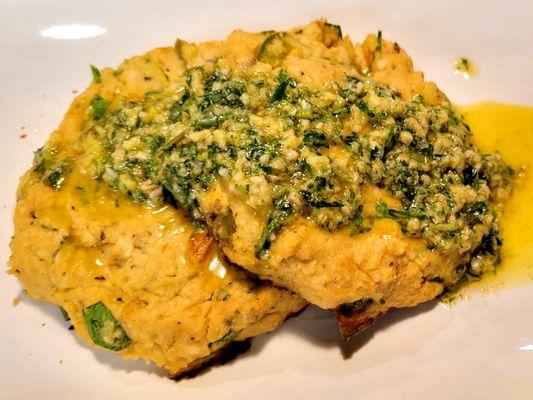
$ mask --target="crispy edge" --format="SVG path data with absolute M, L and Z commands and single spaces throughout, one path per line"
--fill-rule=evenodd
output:
M 332 310 L 336 317 L 339 325 L 339 329 L 341 337 L 344 341 L 350 341 L 355 335 L 373 325 L 378 318 L 382 316 L 386 312 L 378 311 L 371 311 L 366 308 L 350 313 L 341 312 L 340 306 Z
M 246 353 L 251 348 L 251 340 L 249 338 L 242 341 L 235 341 L 214 352 L 203 358 L 199 359 L 188 365 L 186 369 L 174 374 L 170 374 L 169 378 L 176 381 L 180 381 L 182 379 L 191 379 L 207 371 L 212 367 L 227 364 L 235 359 L 240 355 Z
M 205 257 L 208 253 L 210 248 L 213 243 L 213 237 L 205 233 L 194 233 L 190 238 L 188 242 L 188 248 L 190 256 L 194 261 L 198 263 L 204 260 Z
M 176 381 L 180 381 L 182 379 L 191 379 L 207 371 L 212 367 L 224 365 L 232 361 L 242 354 L 246 353 L 250 349 L 253 336 L 240 341 L 235 341 L 231 342 L 214 352 L 203 358 L 196 360 L 185 369 L 173 374 L 169 374 L 169 378 Z M 297 311 L 290 314 L 285 318 L 284 322 L 301 314 L 307 306 L 305 306 Z

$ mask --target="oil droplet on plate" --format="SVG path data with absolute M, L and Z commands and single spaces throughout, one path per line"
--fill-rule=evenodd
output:
M 455 61 L 454 70 L 454 74 L 459 75 L 468 80 L 477 75 L 479 71 L 477 67 L 469 58 L 465 57 L 460 57 Z

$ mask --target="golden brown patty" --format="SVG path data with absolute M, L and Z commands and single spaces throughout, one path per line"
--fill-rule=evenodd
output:
M 413 68 L 411 60 L 399 46 L 372 34 L 360 46 L 340 34 L 339 28 L 324 21 L 318 21 L 287 32 L 249 33 L 235 30 L 226 40 L 195 45 L 178 40 L 174 49 L 162 48 L 124 62 L 116 71 L 105 69 L 73 104 L 60 130 L 53 135 L 37 166 L 46 168 L 47 156 L 63 161 L 56 167 L 48 168 L 40 180 L 58 182 L 54 168 L 67 169 L 73 158 L 80 174 L 101 180 L 139 202 L 181 204 L 196 222 L 205 223 L 230 261 L 265 279 L 292 291 L 319 307 L 335 310 L 345 337 L 370 323 L 391 308 L 413 306 L 433 298 L 458 279 L 457 266 L 468 261 L 474 248 L 490 235 L 508 191 L 486 189 L 474 191 L 461 181 L 460 188 L 451 194 L 454 213 L 468 214 L 460 208 L 482 197 L 484 206 L 472 210 L 470 218 L 477 221 L 453 244 L 438 252 L 422 233 L 421 225 L 430 220 L 432 229 L 438 225 L 440 239 L 452 225 L 409 213 L 403 198 L 368 178 L 373 172 L 357 166 L 359 161 L 346 140 L 367 140 L 369 159 L 373 142 L 385 148 L 390 126 L 399 129 L 395 154 L 401 154 L 418 135 L 422 144 L 430 124 L 446 127 L 459 124 L 444 95 Z M 345 182 L 336 188 L 349 187 L 332 194 L 352 193 L 357 202 L 316 201 L 291 186 L 292 181 L 275 194 L 275 182 L 283 180 L 284 156 L 292 169 L 298 158 L 305 160 L 314 178 L 327 170 L 331 179 Z M 467 159 L 477 160 L 482 157 L 470 146 L 467 127 L 437 143 L 460 178 Z M 279 145 L 276 163 L 269 164 L 269 154 L 252 161 L 246 149 L 237 150 L 249 133 L 264 147 Z M 273 220 L 276 195 L 293 209 L 305 210 L 288 216 L 272 230 L 266 229 Z M 424 169 L 426 157 L 417 148 L 415 155 L 405 152 L 422 176 L 415 185 L 422 187 L 431 174 Z M 193 238 L 192 254 L 201 254 L 211 239 L 202 236 Z M 199 165 L 217 164 L 215 156 L 232 164 L 229 168 L 222 164 L 203 175 Z M 343 216 L 350 216 L 351 225 L 356 225 L 355 208 L 368 224 L 363 227 L 343 225 Z M 279 101 L 288 86 L 300 92 L 298 100 Z M 322 119 L 313 114 L 313 107 L 335 110 Z M 69 173 L 60 192 L 77 179 L 76 173 Z M 311 144 L 305 143 L 306 126 L 313 126 Z M 432 199 L 447 206 L 445 196 L 438 192 Z M 492 181 L 499 189 L 504 178 L 502 173 Z M 379 121 L 371 109 L 383 111 L 383 120 Z M 232 328 L 220 340 L 235 336 Z M 403 126 L 397 125 L 394 116 L 401 116 Z M 320 144 L 319 134 L 326 138 L 326 146 Z M 359 93 L 350 104 L 349 93 Z M 379 211 L 378 205 L 397 214 Z M 329 143 L 321 128 L 333 139 Z M 412 215 L 400 221 L 397 215 Z M 457 155 L 453 146 L 460 142 Z M 337 103 L 347 107 L 334 109 Z
M 345 336 L 369 324 L 391 308 L 410 307 L 434 298 L 457 280 L 456 267 L 465 262 L 465 249 L 457 248 L 447 251 L 436 251 L 423 240 L 407 234 L 399 222 L 389 219 L 377 219 L 367 232 L 354 235 L 349 228 L 330 231 L 302 216 L 295 216 L 288 219 L 280 230 L 269 237 L 270 247 L 267 254 L 258 258 L 257 246 L 271 215 L 266 210 L 272 195 L 265 184 L 258 179 L 256 198 L 243 196 L 238 181 L 219 179 L 200 199 L 201 210 L 230 260 L 259 276 L 296 292 L 310 302 L 326 309 L 335 309 Z M 236 31 L 225 41 L 188 45 L 181 55 L 189 68 L 207 65 L 213 59 L 231 69 L 247 69 L 249 75 L 277 75 L 282 69 L 299 84 L 326 92 L 349 75 L 365 74 L 395 90 L 403 99 L 422 98 L 425 105 L 438 105 L 447 101 L 435 84 L 425 81 L 422 72 L 414 71 L 411 59 L 398 45 L 371 34 L 361 45 L 354 45 L 348 37 L 331 39 L 330 33 L 331 26 L 323 21 L 316 22 L 281 34 L 285 47 L 273 46 L 272 54 L 282 56 L 274 61 L 264 56 L 265 36 Z M 362 215 L 371 219 L 376 215 L 375 205 L 381 201 L 393 209 L 403 209 L 400 201 L 382 188 L 366 184 L 363 190 L 364 207 Z M 290 132 L 278 131 L 274 121 L 255 118 L 255 127 L 278 137 L 286 144 L 292 139 Z M 342 147 L 330 144 L 327 153 L 334 167 L 342 168 L 346 154 Z M 490 223 L 468 234 L 473 243 L 479 243 L 484 235 L 489 235 Z M 508 193 L 502 190 L 491 195 L 491 203 L 499 211 Z M 373 128 L 369 120 L 358 129 L 365 131 Z M 356 124 L 348 120 L 343 127 L 347 129 Z
M 78 335 L 87 343 L 117 351 L 126 358 L 143 358 L 165 367 L 172 376 L 193 369 L 221 354 L 223 349 L 233 341 L 238 341 L 273 330 L 289 316 L 302 308 L 307 303 L 293 293 L 260 281 L 228 262 L 210 237 L 197 231 L 182 211 L 169 206 L 151 208 L 137 204 L 87 174 L 84 160 L 91 147 L 82 148 L 76 145 L 87 117 L 86 110 L 96 90 L 94 85 L 75 99 L 59 129 L 51 135 L 50 143 L 60 143 L 57 151 L 69 158 L 69 176 L 57 190 L 41 182 L 38 171 L 30 171 L 21 179 L 15 215 L 15 234 L 10 246 L 12 251 L 9 272 L 18 277 L 30 297 L 60 306 L 68 313 Z M 99 86 L 99 90 L 117 98 L 136 99 L 148 91 L 169 85 L 164 75 L 181 69 L 172 50 L 161 49 L 125 62 L 116 76 L 108 69 L 103 74 L 114 77 Z M 148 75 L 155 77 L 149 80 L 143 78 Z

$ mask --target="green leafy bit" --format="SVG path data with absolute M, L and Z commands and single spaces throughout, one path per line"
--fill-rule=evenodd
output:
M 59 190 L 66 177 L 67 169 L 66 165 L 61 163 L 53 167 L 44 177 L 44 183 L 56 190 Z
M 93 111 L 93 115 L 95 119 L 99 119 L 103 117 L 106 111 L 109 104 L 109 101 L 104 99 L 99 95 L 95 95 L 91 101 L 91 106 Z
M 190 94 L 189 91 L 185 91 L 181 98 L 172 104 L 169 110 L 169 120 L 171 123 L 175 123 L 179 121 L 181 116 L 182 110 L 183 107 L 186 101 L 190 98 Z
M 230 328 L 222 337 L 211 343 L 209 343 L 209 349 L 218 348 L 235 340 L 238 335 L 238 332 L 233 330 Z
M 215 295 L 216 300 L 223 301 L 224 301 L 230 298 L 230 294 L 227 289 L 223 288 L 220 288 L 216 290 Z
M 465 211 L 467 220 L 472 224 L 479 224 L 481 221 L 482 216 L 487 213 L 488 210 L 486 202 L 480 201 L 472 204 L 471 206 L 467 207 Z
M 308 205 L 312 207 L 321 208 L 331 208 L 342 207 L 342 203 L 335 201 L 329 201 L 319 198 L 319 194 L 308 191 L 302 190 L 300 193 Z
M 357 208 L 352 221 L 350 228 L 350 236 L 352 236 L 359 233 L 364 232 L 370 229 L 368 225 L 368 221 L 366 219 L 362 214 L 363 209 L 363 205 L 359 205 Z
M 89 334 L 94 343 L 109 350 L 118 351 L 123 350 L 131 344 L 131 340 L 128 336 L 123 328 L 103 302 L 100 301 L 82 310 L 83 314 Z
M 368 305 L 373 302 L 373 300 L 369 298 L 363 298 L 353 302 L 341 304 L 338 308 L 338 311 L 345 316 L 351 316 L 355 313 L 362 310 L 363 309 Z
M 217 90 L 209 91 L 203 96 L 202 100 L 199 105 L 199 109 L 202 111 L 213 105 L 217 105 L 226 106 L 233 108 L 239 108 L 245 106 L 242 102 L 241 97 L 244 92 L 244 86 L 240 84 L 234 83 L 233 84 L 229 84 L 222 88 Z
M 384 148 L 384 156 L 395 146 L 398 141 L 399 137 L 400 131 L 399 127 L 396 125 L 389 130 L 389 133 L 386 140 Z
M 324 133 L 312 130 L 306 130 L 304 133 L 303 141 L 306 146 L 313 147 L 322 147 L 329 148 L 329 145 L 328 140 L 325 134 Z
M 324 28 L 323 41 L 326 46 L 327 47 L 331 47 L 337 44 L 342 38 L 343 37 L 341 27 L 338 25 L 327 23 L 326 22 Z
M 421 219 L 426 217 L 423 212 L 419 210 L 398 210 L 389 208 L 385 202 L 376 202 L 376 209 L 378 217 L 391 219 L 395 220 L 399 220 L 407 218 L 419 218 Z
M 293 79 L 289 77 L 285 71 L 281 70 L 278 75 L 278 80 L 279 84 L 275 87 L 273 91 L 270 99 L 270 103 L 274 103 L 279 101 L 285 98 L 286 94 L 286 90 L 289 85 L 294 86 L 295 84 Z
M 377 53 L 381 53 L 382 49 L 382 32 L 383 31 L 379 30 L 377 36 L 377 46 L 375 52 Z
M 93 79 L 95 83 L 100 84 L 101 82 L 101 73 L 99 69 L 93 65 L 91 63 L 90 68 L 92 73 Z
M 59 190 L 67 175 L 70 171 L 70 160 L 66 159 L 56 162 L 55 151 L 45 148 L 41 148 L 35 152 L 33 170 L 40 174 L 43 183 L 51 187 L 55 190 Z
M 191 217 L 196 221 L 196 211 L 194 195 L 191 193 L 191 189 L 189 184 L 182 178 L 178 176 L 173 176 L 163 183 L 163 187 L 171 194 L 177 203 L 185 207 L 188 211 Z
M 269 216 L 268 221 L 259 241 L 255 248 L 255 254 L 259 259 L 261 252 L 269 246 L 270 242 L 269 240 L 272 234 L 276 232 L 281 226 L 286 219 L 292 214 L 293 210 L 291 205 L 286 199 L 282 198 L 274 202 L 274 206 Z
M 220 126 L 224 121 L 228 119 L 228 115 L 222 114 L 224 115 L 215 115 L 200 119 L 196 121 L 195 120 L 194 127 L 197 129 L 216 128 Z
M 49 167 L 53 164 L 54 160 L 54 152 L 44 147 L 42 147 L 35 151 L 33 165 L 33 170 L 42 175 L 44 174 Z
M 259 60 L 270 64 L 273 66 L 278 66 L 289 53 L 292 47 L 290 45 L 287 40 L 287 36 L 288 36 L 286 32 L 276 32 L 265 39 L 259 50 L 258 58 Z

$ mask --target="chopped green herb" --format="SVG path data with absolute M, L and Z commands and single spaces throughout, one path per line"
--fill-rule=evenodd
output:
M 106 111 L 109 104 L 109 101 L 104 99 L 99 95 L 95 95 L 92 100 L 91 102 L 91 106 L 93 111 L 93 114 L 95 119 L 99 119 L 103 117 Z
M 278 66 L 289 53 L 291 49 L 291 45 L 287 42 L 287 36 L 288 36 L 286 32 L 277 32 L 266 38 L 259 50 L 258 58 L 259 60 L 270 64 L 273 66 Z
M 52 168 L 49 173 L 45 176 L 44 181 L 46 184 L 56 190 L 59 190 L 61 186 L 65 179 L 66 172 L 67 172 L 65 167 L 62 163 Z
M 341 304 L 338 308 L 338 311 L 345 316 L 351 316 L 355 313 L 361 310 L 369 304 L 373 302 L 373 300 L 368 298 L 363 298 L 353 302 Z
M 181 98 L 172 104 L 169 110 L 169 120 L 171 123 L 175 123 L 179 121 L 180 119 L 182 110 L 185 103 L 190 97 L 190 93 L 189 91 L 185 91 Z
M 398 126 L 395 126 L 390 129 L 385 143 L 384 150 L 384 156 L 395 146 L 398 141 L 399 137 L 399 130 Z
M 102 83 L 101 82 L 101 73 L 99 69 L 93 65 L 91 64 L 90 66 L 94 82 L 98 84 Z
M 375 52 L 377 53 L 381 53 L 382 49 L 382 32 L 383 31 L 379 30 L 377 36 L 377 46 Z
M 54 152 L 44 147 L 40 147 L 34 154 L 33 169 L 40 174 L 43 175 L 49 167 L 53 164 L 54 160 Z
M 233 108 L 239 108 L 245 106 L 242 102 L 241 97 L 244 92 L 244 88 L 243 85 L 237 84 L 231 84 L 217 90 L 209 91 L 205 93 L 199 105 L 199 108 L 202 112 L 211 106 L 216 105 L 227 106 Z
M 276 102 L 282 100 L 285 96 L 285 91 L 288 85 L 288 82 L 284 81 L 282 81 L 279 85 L 275 87 L 274 91 L 271 97 L 271 103 Z
M 211 116 L 197 120 L 194 124 L 195 128 L 198 129 L 215 128 L 219 126 L 227 119 L 228 119 L 228 115 L 213 115 L 215 116 Z
M 269 216 L 268 221 L 264 229 L 260 239 L 255 248 L 255 253 L 256 257 L 260 257 L 262 251 L 270 245 L 269 239 L 272 234 L 278 230 L 286 219 L 292 214 L 293 210 L 291 205 L 286 199 L 282 198 L 274 202 L 274 206 L 272 211 Z
M 123 328 L 103 302 L 100 301 L 82 310 L 87 328 L 89 334 L 94 343 L 107 349 L 115 351 L 119 351 L 127 347 L 131 344 L 131 340 L 128 336 Z
M 342 203 L 335 201 L 328 201 L 319 198 L 319 194 L 310 192 L 311 191 L 306 191 L 302 190 L 300 192 L 302 196 L 308 205 L 312 207 L 321 208 L 329 208 L 342 207 Z
M 419 210 L 397 210 L 389 208 L 387 204 L 383 202 L 377 202 L 376 206 L 377 216 L 383 218 L 387 218 L 395 220 L 407 218 L 419 218 L 421 219 L 425 217 L 424 213 Z
M 294 86 L 295 84 L 293 79 L 289 77 L 285 71 L 281 70 L 278 75 L 278 79 L 279 83 L 274 89 L 270 99 L 270 103 L 274 103 L 284 99 L 286 96 L 286 90 L 289 85 Z
M 488 210 L 487 205 L 485 202 L 481 201 L 474 203 L 468 207 L 467 207 L 465 211 L 466 213 L 466 217 L 471 224 L 477 224 L 481 223 L 481 217 L 485 214 L 486 214 Z
M 220 347 L 235 340 L 235 339 L 238 335 L 238 332 L 235 331 L 230 328 L 224 336 L 223 336 L 219 339 L 209 344 L 209 348 L 211 349 Z
M 317 131 L 310 130 L 306 130 L 304 133 L 303 141 L 306 146 L 315 147 L 322 147 L 329 148 L 329 145 L 328 140 L 325 134 Z
M 337 44 L 342 38 L 343 37 L 341 28 L 339 25 L 331 24 L 326 22 L 325 26 L 324 27 L 324 32 L 323 41 L 326 46 L 327 47 L 331 47 Z

